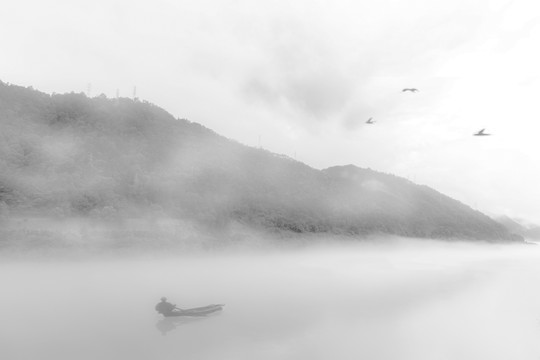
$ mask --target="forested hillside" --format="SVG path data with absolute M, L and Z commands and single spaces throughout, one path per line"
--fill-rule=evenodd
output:
M 320 171 L 292 159 L 260 149 L 251 148 L 225 138 L 198 124 L 184 119 L 177 119 L 155 105 L 126 98 L 108 99 L 104 96 L 89 98 L 83 94 L 48 95 L 32 89 L 0 83 L 0 216 L 4 218 L 17 217 L 91 218 L 106 221 L 143 218 L 149 216 L 188 220 L 212 229 L 220 229 L 235 224 L 269 232 L 337 234 L 358 237 L 374 234 L 390 234 L 419 237 L 501 240 L 517 240 L 503 226 L 467 206 L 424 186 L 420 186 L 402 178 L 352 166 L 335 167 Z
M 495 220 L 504 226 L 508 231 L 512 233 L 517 234 L 525 238 L 535 240 L 540 240 L 540 226 L 533 224 L 526 224 L 521 221 L 523 220 L 513 219 L 507 216 L 500 216 L 495 218 Z

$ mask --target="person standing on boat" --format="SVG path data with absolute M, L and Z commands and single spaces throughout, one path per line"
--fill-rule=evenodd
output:
M 155 306 L 155 310 L 159 313 L 165 316 L 167 316 L 173 314 L 175 309 L 177 309 L 175 305 L 168 302 L 166 297 L 162 297 L 160 303 L 159 303 Z

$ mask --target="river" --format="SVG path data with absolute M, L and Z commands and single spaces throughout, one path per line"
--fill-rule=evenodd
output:
M 220 251 L 196 254 L 117 256 L 78 258 L 3 259 L 0 266 L 0 281 L 2 292 L 0 299 L 0 358 L 53 360 L 156 359 L 242 360 L 309 359 L 382 359 L 419 360 L 538 359 L 540 353 L 540 248 L 536 246 L 478 245 L 422 241 L 375 244 L 321 245 L 292 249 Z M 226 304 L 222 312 L 203 318 L 162 319 L 153 309 L 163 295 L 183 309 L 221 302 Z

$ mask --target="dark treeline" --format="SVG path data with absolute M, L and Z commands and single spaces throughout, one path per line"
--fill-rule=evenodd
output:
M 390 234 L 414 237 L 502 240 L 520 240 L 502 226 L 481 213 L 428 187 L 416 185 L 406 179 L 352 166 L 335 167 L 320 171 L 292 159 L 260 149 L 251 148 L 225 138 L 198 124 L 182 119 L 176 119 L 160 108 L 147 102 L 124 98 L 108 99 L 104 95 L 92 98 L 77 93 L 48 95 L 28 88 L 0 83 L 0 218 L 18 217 L 91 218 L 108 221 L 149 217 L 158 217 L 188 220 L 210 229 L 224 229 L 234 223 L 260 230 L 282 233 L 325 233 L 359 237 L 374 234 Z

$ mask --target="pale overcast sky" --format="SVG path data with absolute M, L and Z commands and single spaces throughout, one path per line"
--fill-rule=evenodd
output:
M 261 134 L 261 145 L 270 151 L 286 154 L 316 168 L 350 163 L 402 176 L 432 187 L 491 215 L 506 214 L 540 223 L 540 3 L 535 0 L 371 0 L 306 0 L 284 1 L 236 0 L 70 1 L 2 0 L 0 28 L 0 80 L 49 92 L 86 91 L 90 82 L 93 94 L 131 96 L 136 85 L 138 97 L 154 103 L 178 117 L 186 117 L 245 144 L 257 146 Z M 494 136 L 472 137 L 481 127 Z M 403 87 L 418 87 L 419 93 L 401 93 Z M 372 116 L 376 125 L 364 124 Z

